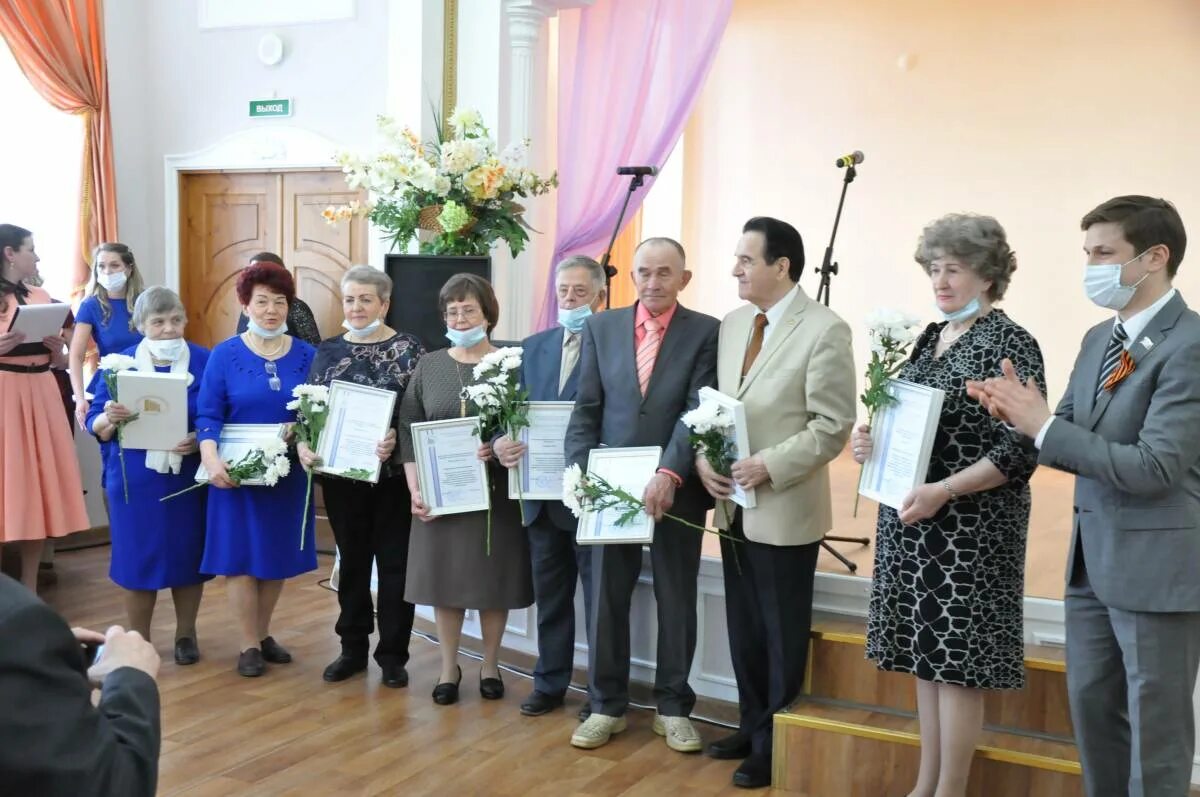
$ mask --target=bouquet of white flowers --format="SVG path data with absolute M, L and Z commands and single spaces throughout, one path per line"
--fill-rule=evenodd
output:
M 273 487 L 290 472 L 290 462 L 287 457 L 287 445 L 282 439 L 265 442 L 259 447 L 253 448 L 234 463 L 226 463 L 227 476 L 236 484 L 253 479 L 261 479 L 266 486 Z M 196 489 L 206 486 L 209 482 L 199 482 L 184 489 L 163 497 L 159 501 L 165 501 Z
M 899 310 L 888 308 L 879 308 L 869 313 L 866 319 L 872 355 L 865 374 L 865 387 L 860 399 L 867 410 L 867 426 L 873 428 L 873 421 L 879 409 L 888 406 L 897 400 L 888 392 L 888 383 L 901 369 L 909 348 L 916 339 L 919 320 Z M 853 514 L 857 516 L 859 497 L 857 490 Z M 863 472 L 865 466 L 860 472 L 860 487 Z
M 696 452 L 703 455 L 712 469 L 722 476 L 731 477 L 731 466 L 736 458 L 736 442 L 733 435 L 735 424 L 732 413 L 726 408 L 710 400 L 701 400 L 700 404 L 694 409 L 684 414 L 680 420 L 689 428 L 689 443 Z M 719 502 L 723 513 L 726 511 L 724 502 Z
M 297 442 L 305 442 L 315 454 L 319 446 L 320 437 L 326 425 L 328 413 L 329 387 L 321 385 L 301 384 L 293 388 L 292 394 L 295 399 L 286 405 L 286 409 L 296 411 L 297 419 L 293 428 Z M 313 473 L 310 468 L 307 472 L 307 484 L 300 539 L 300 549 L 303 550 L 307 519 L 307 513 L 311 498 Z
M 473 371 L 474 379 L 483 381 L 465 388 L 462 397 L 473 405 L 479 418 L 479 432 L 482 440 L 490 440 L 496 433 L 501 433 L 516 441 L 522 428 L 528 428 L 528 392 L 520 386 L 520 369 L 524 350 L 519 347 L 503 347 L 484 355 Z M 490 557 L 491 527 L 491 511 L 489 508 L 485 546 Z M 523 504 L 519 498 L 519 505 L 524 523 Z
M 118 392 L 117 373 L 123 371 L 136 369 L 137 364 L 135 358 L 127 355 L 115 354 L 109 354 L 101 358 L 98 364 L 98 368 L 105 382 L 110 397 L 113 402 L 119 402 Z M 137 418 L 137 413 L 133 413 L 130 417 L 115 424 L 117 445 L 122 477 L 122 483 L 125 503 L 128 503 L 128 489 L 123 451 L 123 427 Z

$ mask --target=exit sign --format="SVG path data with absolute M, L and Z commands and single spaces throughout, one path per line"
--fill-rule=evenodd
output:
M 253 100 L 249 102 L 249 114 L 250 118 L 265 117 L 287 117 L 292 115 L 292 99 L 265 99 L 263 100 Z

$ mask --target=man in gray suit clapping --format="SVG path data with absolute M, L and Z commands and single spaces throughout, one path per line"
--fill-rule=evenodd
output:
M 678 294 L 690 279 L 682 246 L 669 238 L 652 238 L 642 242 L 636 251 L 632 275 L 639 299 L 635 305 L 591 317 L 584 324 L 576 402 L 565 440 L 566 461 L 586 469 L 589 451 L 598 447 L 662 446 L 661 468 L 646 488 L 643 499 L 658 522 L 650 550 L 658 615 L 655 695 L 658 711 L 653 727 L 673 750 L 698 753 L 702 741 L 688 718 L 696 698 L 687 681 L 696 645 L 697 579 L 701 549 L 701 533 L 662 517 L 665 511 L 699 524 L 711 502 L 692 471 L 693 453 L 679 415 L 698 405 L 697 389 L 714 384 L 719 321 L 678 305 Z M 589 659 L 589 686 L 592 714 L 573 734 L 570 743 L 585 750 L 600 747 L 625 728 L 630 662 L 630 606 L 642 563 L 642 546 L 634 544 L 600 545 L 593 555 L 594 612 Z
M 1185 253 L 1186 235 L 1176 207 L 1163 199 L 1126 195 L 1107 201 L 1082 218 L 1087 258 L 1083 287 L 1091 301 L 1118 314 L 1085 334 L 1066 392 L 1053 416 L 1035 385 L 1021 385 L 1006 362 L 1006 375 L 969 388 L 995 414 L 1035 441 L 1041 463 L 1076 475 L 1074 528 L 1067 570 L 1066 611 L 1068 691 L 1087 793 L 1092 797 L 1183 797 L 1188 793 L 1194 750 L 1193 695 L 1200 655 L 1200 319 L 1171 284 Z

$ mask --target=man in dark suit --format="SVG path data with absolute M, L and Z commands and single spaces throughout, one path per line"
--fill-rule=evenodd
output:
M 60 617 L 26 588 L 6 576 L 0 577 L 0 793 L 46 797 L 154 796 L 156 789 L 160 740 L 160 704 L 155 680 L 160 660 L 153 647 L 138 634 L 113 626 L 105 636 L 83 629 L 69 629 Z M 102 644 L 105 649 L 90 669 L 85 669 L 83 646 Z M 92 707 L 89 679 L 102 687 L 99 707 Z
M 585 616 L 592 616 L 591 547 L 575 543 L 576 520 L 561 501 L 524 501 L 524 522 L 528 529 L 536 605 L 539 655 L 534 671 L 534 690 L 519 709 L 525 716 L 539 716 L 561 706 L 573 672 L 575 629 L 574 595 L 577 580 L 583 580 Z M 555 276 L 559 326 L 536 334 L 523 341 L 521 379 L 531 401 L 574 401 L 578 382 L 580 341 L 585 320 L 602 307 L 605 299 L 605 272 L 593 258 L 575 255 L 557 264 Z M 494 443 L 494 452 L 503 465 L 514 468 L 525 453 L 526 446 L 501 435 Z
M 655 693 L 658 711 L 653 730 L 666 738 L 668 746 L 680 752 L 699 752 L 702 742 L 688 718 L 696 697 L 687 681 L 695 649 L 697 585 L 702 533 L 662 517 L 665 511 L 700 524 L 711 501 L 692 472 L 694 455 L 679 416 L 698 405 L 697 390 L 715 382 L 718 319 L 683 308 L 676 299 L 690 279 L 682 246 L 669 238 L 652 238 L 642 242 L 636 251 L 632 275 L 639 301 L 633 306 L 592 316 L 584 325 L 578 391 L 565 442 L 566 461 L 586 469 L 590 450 L 599 447 L 662 446 L 661 466 L 642 495 L 647 511 L 658 521 L 650 551 L 658 616 Z M 614 544 L 600 546 L 593 554 L 595 601 L 589 658 L 589 682 L 592 714 L 572 735 L 571 744 L 587 750 L 602 746 L 625 727 L 630 661 L 630 607 L 642 564 L 642 545 Z
M 1082 219 L 1087 259 L 1083 286 L 1092 302 L 1116 314 L 1086 333 L 1064 396 L 1053 415 L 1040 392 L 1018 380 L 1007 362 L 1004 377 L 967 385 L 969 392 L 1037 445 L 1039 462 L 1076 475 L 1074 521 L 1065 595 L 1068 694 L 1085 787 L 1089 797 L 1183 797 L 1189 793 L 1195 742 L 1193 697 L 1200 663 L 1200 388 L 1200 319 L 1171 284 L 1184 256 L 1186 236 L 1181 217 L 1169 201 L 1145 196 L 1120 196 L 1101 204 Z

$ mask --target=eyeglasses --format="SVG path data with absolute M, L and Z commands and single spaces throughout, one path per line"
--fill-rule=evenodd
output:
M 276 363 L 272 361 L 266 361 L 264 365 L 265 370 L 269 377 L 269 386 L 271 390 L 276 391 L 281 390 L 282 383 L 278 376 Z
M 447 310 L 445 313 L 445 320 L 449 321 L 457 319 L 470 320 L 478 318 L 481 314 L 481 309 L 472 307 L 463 309 Z

